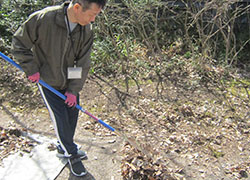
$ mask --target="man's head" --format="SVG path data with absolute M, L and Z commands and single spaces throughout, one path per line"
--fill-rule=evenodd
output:
M 69 17 L 72 22 L 77 23 L 83 26 L 95 21 L 96 16 L 99 14 L 104 7 L 106 3 L 106 0 L 72 0 L 69 9 Z

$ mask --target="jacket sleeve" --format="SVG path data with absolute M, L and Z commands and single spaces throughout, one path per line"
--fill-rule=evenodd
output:
M 91 31 L 89 37 L 81 49 L 80 55 L 78 60 L 77 63 L 77 67 L 82 67 L 82 78 L 80 79 L 73 79 L 69 80 L 69 82 L 68 86 L 67 91 L 75 95 L 76 95 L 81 91 L 86 80 L 87 79 L 88 73 L 90 69 L 91 64 L 90 57 L 91 52 L 93 43 L 93 32 Z
M 39 64 L 38 62 L 34 60 L 34 56 L 32 50 L 33 46 L 36 42 L 37 36 L 36 30 L 38 26 L 38 16 L 37 14 L 33 14 L 23 23 L 15 33 L 13 36 L 11 50 L 12 53 L 17 62 L 28 76 L 33 74 L 37 72 L 39 72 Z

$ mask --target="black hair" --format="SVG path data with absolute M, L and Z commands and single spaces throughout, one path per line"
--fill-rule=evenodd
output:
M 95 4 L 99 5 L 99 7 L 103 9 L 105 7 L 107 0 L 72 0 L 73 5 L 74 4 L 78 3 L 83 6 L 83 11 L 84 11 L 90 8 L 91 3 L 97 3 Z

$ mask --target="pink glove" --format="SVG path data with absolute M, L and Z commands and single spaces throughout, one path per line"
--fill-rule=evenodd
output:
M 66 92 L 65 94 L 66 98 L 65 103 L 70 107 L 78 105 L 77 104 L 76 96 L 70 93 Z
M 34 83 L 34 82 L 38 83 L 40 78 L 40 73 L 38 72 L 32 75 L 28 76 L 28 79 Z

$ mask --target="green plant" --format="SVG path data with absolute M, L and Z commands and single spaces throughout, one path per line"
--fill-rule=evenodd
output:
M 11 39 L 13 34 L 17 29 L 27 18 L 31 13 L 42 8 L 52 4 L 52 0 L 46 1 L 48 0 L 18 0 L 14 1 L 8 0 L 3 0 L 1 1 L 0 12 L 0 32 L 1 36 L 0 40 L 3 41 L 4 46 L 1 46 L 1 50 L 2 48 L 6 49 L 6 47 L 10 46 L 11 42 Z

